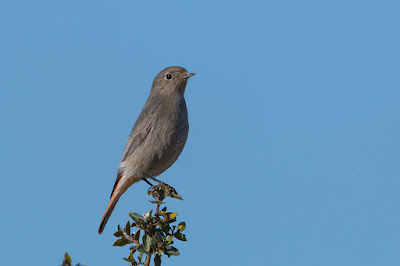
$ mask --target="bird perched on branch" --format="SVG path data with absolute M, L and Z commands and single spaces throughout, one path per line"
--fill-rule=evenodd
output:
M 151 179 L 155 181 L 161 182 L 154 178 L 159 175 L 167 169 L 177 160 L 183 149 L 187 139 L 189 127 L 187 109 L 184 94 L 188 78 L 194 75 L 181 67 L 173 66 L 163 69 L 155 78 L 149 96 L 132 130 L 128 140 L 119 165 L 117 173 L 117 177 L 111 195 L 110 201 L 102 218 L 98 231 L 101 234 L 107 222 L 119 199 L 126 190 L 132 185 L 142 179 L 149 183 L 147 179 Z

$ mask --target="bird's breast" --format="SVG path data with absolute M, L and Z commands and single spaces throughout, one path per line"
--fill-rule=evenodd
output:
M 187 139 L 189 127 L 187 109 L 183 97 L 182 100 L 163 108 L 163 112 L 159 114 L 152 131 L 149 133 L 149 137 L 146 141 L 144 149 L 149 152 L 146 157 L 146 162 L 150 162 L 146 166 L 147 174 L 155 176 L 159 175 L 167 169 L 177 160 L 185 145 Z

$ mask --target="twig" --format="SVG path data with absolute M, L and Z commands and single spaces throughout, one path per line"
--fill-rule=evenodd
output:
M 158 203 L 156 207 L 155 215 L 156 217 L 159 213 L 160 203 Z
M 145 266 L 150 266 L 151 256 L 152 255 L 146 254 L 146 261 L 144 263 Z

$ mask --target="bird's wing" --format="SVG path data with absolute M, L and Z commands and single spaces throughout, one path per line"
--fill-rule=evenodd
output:
M 132 130 L 124 150 L 120 163 L 124 162 L 145 140 L 148 135 L 154 126 L 157 120 L 158 111 L 160 107 L 160 102 L 147 102 L 143 108 Z M 118 168 L 117 176 L 111 195 L 111 196 L 123 174 L 122 170 Z

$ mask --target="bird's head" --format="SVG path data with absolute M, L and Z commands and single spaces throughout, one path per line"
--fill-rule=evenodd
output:
M 195 73 L 189 73 L 185 68 L 177 66 L 172 66 L 164 69 L 155 77 L 152 88 L 152 92 L 155 92 L 170 95 L 177 94 L 184 94 L 187 81 L 191 76 L 195 75 Z

